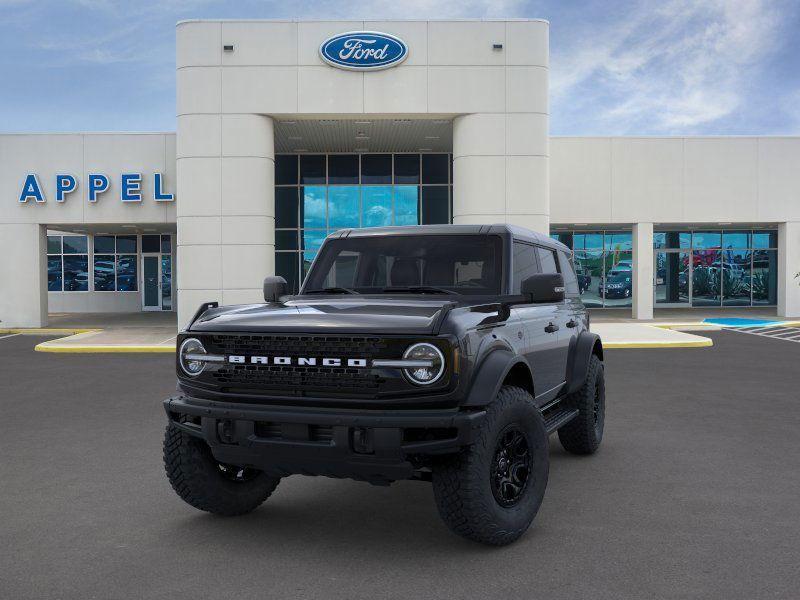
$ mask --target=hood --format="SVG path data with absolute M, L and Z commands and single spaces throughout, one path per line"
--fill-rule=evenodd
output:
M 449 308 L 456 303 L 446 299 L 395 298 L 345 297 L 337 297 L 294 299 L 276 303 L 228 306 L 207 310 L 187 330 L 195 332 L 269 332 L 322 333 L 384 333 L 435 334 L 441 324 L 442 318 Z

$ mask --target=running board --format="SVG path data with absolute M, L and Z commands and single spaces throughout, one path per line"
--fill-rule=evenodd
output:
M 577 409 L 563 409 L 556 409 L 548 414 L 545 418 L 545 425 L 548 434 L 551 434 L 578 416 L 579 412 Z

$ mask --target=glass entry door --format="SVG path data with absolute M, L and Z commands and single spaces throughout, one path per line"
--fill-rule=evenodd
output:
M 143 276 L 142 299 L 142 307 L 144 311 L 152 311 L 161 310 L 161 292 L 160 255 L 156 254 L 154 255 L 142 255 L 142 272 Z

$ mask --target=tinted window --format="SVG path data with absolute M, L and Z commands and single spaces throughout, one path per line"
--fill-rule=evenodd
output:
M 418 184 L 420 179 L 420 156 L 417 154 L 399 154 L 394 156 L 394 173 L 395 183 L 404 184 Z
M 297 188 L 277 188 L 275 191 L 275 224 L 276 228 L 296 228 L 298 225 L 298 193 Z
M 94 236 L 94 253 L 115 253 L 115 236 Z
M 540 273 L 537 260 L 535 247 L 526 243 L 514 242 L 513 247 L 513 274 L 512 293 L 517 294 L 521 293 L 521 285 L 522 281 L 534 274 Z
M 496 295 L 500 293 L 502 248 L 502 241 L 498 236 L 476 235 L 451 236 L 443 235 L 400 235 L 388 237 L 336 239 L 327 242 L 309 277 L 305 292 L 333 286 L 348 287 L 362 293 L 392 293 L 387 288 L 405 288 L 422 285 L 444 288 L 461 294 L 476 295 Z
M 135 235 L 130 236 L 116 236 L 116 253 L 137 253 L 137 239 Z
M 160 251 L 160 235 L 142 235 L 142 253 L 156 253 Z
M 326 183 L 326 155 L 300 155 L 300 184 L 322 184 Z
M 47 235 L 47 252 L 50 254 L 62 254 L 61 240 L 61 236 L 53 235 Z
M 448 166 L 449 158 L 447 154 L 422 154 L 422 184 L 448 184 Z
M 275 180 L 276 185 L 296 185 L 298 182 L 298 159 L 297 155 L 275 155 Z
M 426 186 L 422 188 L 422 201 L 421 224 L 450 224 L 449 207 L 448 187 L 440 186 Z
M 64 254 L 83 254 L 87 253 L 88 244 L 88 240 L 87 236 L 73 236 L 65 235 L 63 238 L 63 250 Z
M 569 258 L 565 252 L 557 252 L 560 265 L 560 269 L 564 279 L 566 293 L 577 295 L 579 294 L 579 288 L 576 274 Z
M 357 184 L 359 181 L 359 159 L 358 155 L 330 155 L 328 158 L 328 183 L 333 184 Z
M 556 261 L 555 252 L 552 250 L 540 247 L 536 248 L 538 254 L 542 274 L 543 273 L 559 273 Z
M 392 154 L 366 154 L 362 156 L 362 183 L 367 184 L 378 184 L 391 183 L 392 179 Z

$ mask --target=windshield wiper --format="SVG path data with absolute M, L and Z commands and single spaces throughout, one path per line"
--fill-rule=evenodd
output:
M 422 294 L 429 293 L 434 293 L 454 295 L 457 293 L 453 291 L 440 287 L 423 285 L 416 286 L 396 286 L 384 287 L 381 291 L 390 293 L 394 292 L 405 293 L 418 293 Z
M 358 294 L 360 293 L 350 288 L 340 287 L 325 287 L 327 288 L 316 289 L 305 291 L 304 294 L 319 294 L 323 293 L 338 294 Z

